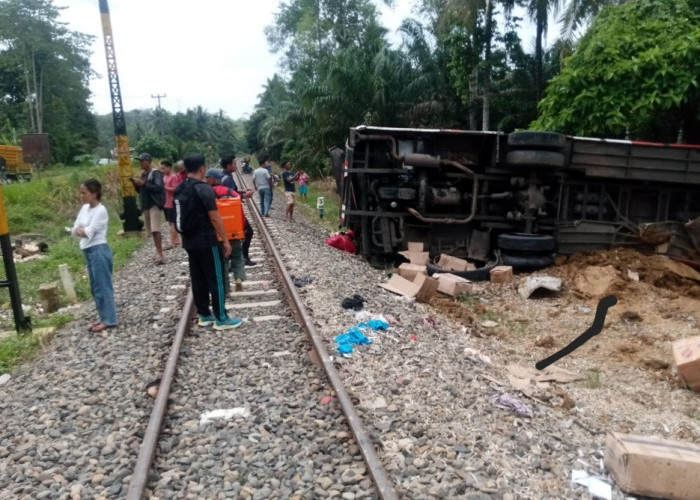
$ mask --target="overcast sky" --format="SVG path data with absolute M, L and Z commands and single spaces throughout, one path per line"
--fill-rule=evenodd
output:
M 158 104 L 157 95 L 165 96 L 160 99 L 161 106 L 171 112 L 182 112 L 200 105 L 212 113 L 222 109 L 231 119 L 241 118 L 251 113 L 266 82 L 277 70 L 277 56 L 269 52 L 262 28 L 273 23 L 273 15 L 278 9 L 279 0 L 109 0 L 112 32 L 124 110 L 155 108 Z M 94 111 L 100 114 L 111 112 L 111 102 L 98 0 L 55 0 L 56 7 L 67 6 L 61 15 L 61 20 L 67 23 L 69 29 L 96 36 L 93 46 L 92 68 L 101 76 L 91 81 Z M 393 11 L 383 8 L 380 22 L 393 33 L 404 18 L 410 15 L 411 0 L 395 0 L 396 6 Z

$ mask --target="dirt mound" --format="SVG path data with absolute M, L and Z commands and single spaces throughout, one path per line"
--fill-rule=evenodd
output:
M 700 297 L 700 273 L 688 265 L 657 255 L 646 255 L 631 249 L 618 248 L 606 251 L 583 253 L 558 258 L 556 266 L 551 268 L 546 272 L 569 280 L 579 292 L 591 297 L 599 297 L 612 293 L 633 293 L 638 289 L 633 285 L 638 281 L 688 297 Z

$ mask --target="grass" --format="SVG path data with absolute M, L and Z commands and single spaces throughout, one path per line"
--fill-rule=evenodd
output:
M 59 265 L 66 264 L 73 279 L 78 300 L 83 301 L 91 299 L 83 255 L 79 248 L 78 241 L 63 230 L 64 226 L 72 226 L 80 207 L 78 189 L 82 181 L 91 177 L 98 178 L 103 185 L 103 202 L 109 211 L 110 219 L 108 242 L 114 254 L 115 270 L 123 266 L 142 243 L 142 238 L 120 238 L 117 233 L 123 228 L 119 216 L 121 202 L 117 167 L 113 165 L 104 167 L 68 167 L 43 171 L 30 182 L 13 184 L 2 186 L 5 211 L 13 243 L 24 235 L 40 235 L 40 239 L 50 246 L 43 259 L 15 263 L 22 302 L 27 306 L 38 303 L 38 288 L 43 284 L 60 282 Z M 0 341 L 0 373 L 10 370 L 19 363 L 31 358 L 40 346 L 40 341 L 35 334 L 14 336 Z M 27 313 L 31 318 L 33 327 L 60 326 L 74 319 L 69 315 L 57 313 L 46 317 L 37 317 L 35 311 L 31 310 Z M 10 306 L 9 291 L 0 288 L 0 307 L 10 319 L 0 323 L 0 329 L 13 331 L 14 327 Z M 63 288 L 59 286 L 62 304 L 67 303 Z
M 338 218 L 340 206 L 340 197 L 335 191 L 335 181 L 331 178 L 321 179 L 310 183 L 306 201 L 302 201 L 297 192 L 297 201 L 295 206 L 295 210 L 299 210 L 330 232 L 334 232 L 339 230 Z M 320 196 L 324 198 L 324 214 L 321 218 L 317 208 L 317 200 Z
M 584 387 L 591 389 L 597 389 L 602 387 L 602 381 L 601 372 L 598 370 L 590 370 L 585 373 L 583 383 Z

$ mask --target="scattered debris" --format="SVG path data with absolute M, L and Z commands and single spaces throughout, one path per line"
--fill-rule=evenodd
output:
M 237 417 L 246 418 L 250 417 L 250 410 L 243 407 L 227 409 L 219 409 L 206 412 L 201 415 L 200 421 L 200 425 L 204 425 L 215 420 L 230 420 Z
M 375 319 L 372 319 L 365 322 L 359 323 L 334 338 L 335 342 L 338 343 L 337 349 L 340 354 L 350 354 L 353 350 L 353 345 L 357 344 L 362 345 L 368 345 L 373 342 L 364 334 L 363 330 L 369 331 L 384 330 L 389 329 L 389 324 L 386 320 L 379 318 Z
M 428 302 L 438 289 L 438 280 L 421 274 L 417 274 L 412 282 L 397 274 L 393 274 L 388 283 L 381 283 L 377 285 L 404 297 L 413 298 L 420 302 Z
M 643 318 L 642 317 L 639 313 L 632 311 L 624 311 L 620 316 L 621 320 L 633 323 L 634 322 L 642 322 Z
M 545 336 L 541 336 L 536 338 L 535 342 L 535 346 L 540 347 L 547 348 L 551 348 L 555 346 L 555 342 L 553 336 L 551 335 L 547 335 Z
M 345 309 L 352 309 L 358 311 L 362 309 L 364 305 L 364 299 L 360 294 L 355 294 L 351 297 L 347 297 L 341 302 L 341 306 Z
M 478 351 L 474 349 L 466 347 L 463 352 L 467 358 L 475 364 L 479 364 L 490 365 L 492 361 L 489 356 L 485 355 Z
M 548 276 L 529 276 L 524 283 L 518 288 L 518 292 L 523 299 L 527 299 L 537 290 L 543 289 L 555 292 L 560 292 L 562 285 L 562 279 L 560 278 Z
M 313 279 L 314 278 L 310 275 L 304 275 L 297 277 L 293 275 L 291 277 L 293 282 L 296 287 L 300 288 L 312 283 Z
M 501 394 L 496 394 L 490 398 L 490 402 L 503 408 L 513 410 L 519 415 L 529 418 L 533 418 L 533 412 L 530 406 L 523 402 L 519 399 L 507 393 L 499 393 Z
M 542 370 L 538 370 L 533 367 L 525 367 L 520 365 L 512 364 L 506 367 L 510 384 L 515 389 L 529 396 L 533 395 L 536 389 L 545 390 L 551 386 L 548 382 L 567 383 L 581 379 L 584 377 L 555 366 L 549 366 Z
M 8 373 L 6 373 L 0 376 L 0 386 L 2 386 L 6 384 L 10 381 L 11 377 L 12 376 Z
M 161 380 L 157 379 L 147 384 L 144 389 L 151 398 L 155 399 L 157 396 L 158 391 Z
M 627 275 L 628 279 L 632 281 L 639 282 L 640 280 L 640 278 L 639 273 L 630 269 L 627 270 Z
M 600 498 L 606 500 L 612 500 L 612 490 L 611 485 L 583 470 L 572 470 L 572 482 L 586 487 L 593 498 Z

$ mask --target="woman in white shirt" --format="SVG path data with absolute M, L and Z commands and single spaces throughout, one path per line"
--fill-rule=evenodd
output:
M 108 222 L 108 214 L 106 208 L 100 203 L 102 190 L 100 182 L 95 179 L 87 179 L 80 186 L 80 197 L 83 204 L 71 232 L 73 236 L 80 238 L 79 245 L 85 256 L 91 290 L 97 309 L 99 320 L 90 326 L 89 331 L 94 332 L 100 332 L 117 326 L 117 319 L 112 280 L 113 259 L 111 250 L 107 244 L 106 238 Z

